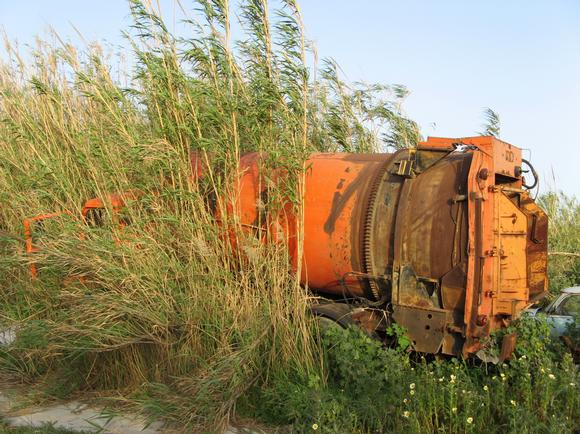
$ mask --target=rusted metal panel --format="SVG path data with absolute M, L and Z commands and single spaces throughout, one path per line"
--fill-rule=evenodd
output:
M 411 266 L 418 277 L 433 279 L 440 279 L 455 266 L 459 254 L 457 250 L 462 238 L 466 239 L 465 226 L 458 231 L 457 210 L 461 205 L 452 201 L 456 196 L 462 194 L 466 173 L 464 166 L 469 167 L 471 155 L 467 153 L 453 153 L 447 155 L 415 178 L 405 181 L 409 186 L 400 206 L 402 213 L 397 218 L 397 240 L 396 245 L 399 267 Z M 400 294 L 400 302 L 405 304 L 404 294 Z
M 522 210 L 526 215 L 528 219 L 527 238 L 526 250 L 529 297 L 528 303 L 537 301 L 546 295 L 548 291 L 547 271 L 548 229 L 548 218 L 545 212 L 535 204 L 527 192 L 520 194 L 520 205 Z
M 407 149 L 398 152 L 389 160 L 371 186 L 364 225 L 363 246 L 363 253 L 365 272 L 373 276 L 383 276 L 383 279 L 368 279 L 369 291 L 375 300 L 384 299 L 386 303 L 391 300 L 391 285 L 394 256 L 395 224 L 404 178 L 397 174 L 400 161 L 408 160 L 411 154 Z
M 510 358 L 512 354 L 515 349 L 517 339 L 517 335 L 515 333 L 511 333 L 504 336 L 502 340 L 501 350 L 500 352 L 499 361 L 502 362 Z
M 421 158 L 424 164 L 417 164 L 417 173 L 415 178 L 405 180 L 396 220 L 395 252 L 393 266 L 393 303 L 404 306 L 409 318 L 414 308 L 416 317 L 421 315 L 421 309 L 441 309 L 447 312 L 439 344 L 445 340 L 444 352 L 456 354 L 462 343 L 463 318 L 465 303 L 468 234 L 467 215 L 467 178 L 471 164 L 472 154 L 468 152 L 435 151 L 431 148 L 417 151 L 417 159 Z M 414 340 L 419 348 L 432 348 L 433 344 L 422 340 L 434 338 L 429 334 L 419 333 Z
M 393 317 L 397 323 L 404 327 L 407 331 L 407 335 L 411 341 L 414 349 L 419 352 L 432 353 L 438 353 L 443 342 L 448 312 L 442 309 L 430 308 L 432 309 L 400 305 L 393 306 Z
M 495 265 L 496 290 L 490 294 L 493 300 L 493 307 L 492 314 L 497 315 L 515 315 L 526 306 L 529 296 L 528 292 L 527 265 L 525 258 L 522 254 L 526 249 L 528 220 L 526 216 L 504 193 L 500 192 L 496 195 L 495 211 L 496 240 L 496 250 L 488 253 L 494 259 Z

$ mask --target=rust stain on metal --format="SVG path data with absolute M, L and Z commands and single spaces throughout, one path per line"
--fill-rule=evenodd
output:
M 335 191 L 333 196 L 330 214 L 328 218 L 323 227 L 324 231 L 329 235 L 333 233 L 335 228 L 335 223 L 340 214 L 346 205 L 358 188 L 363 179 L 359 176 L 354 181 L 349 184 L 343 192 Z

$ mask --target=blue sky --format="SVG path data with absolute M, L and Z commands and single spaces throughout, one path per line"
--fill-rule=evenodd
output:
M 471 135 L 481 129 L 483 107 L 490 107 L 500 114 L 502 121 L 502 139 L 527 150 L 542 177 L 543 190 L 557 188 L 580 197 L 580 136 L 578 131 L 580 124 L 580 1 L 570 0 L 455 1 L 301 0 L 301 6 L 308 37 L 316 44 L 319 57 L 331 57 L 338 61 L 348 80 L 405 84 L 412 92 L 406 103 L 407 114 L 420 123 L 424 135 L 457 137 Z M 80 30 L 86 40 L 100 40 L 115 45 L 124 44 L 120 34 L 131 23 L 125 0 L 19 0 L 0 0 L 0 23 L 10 38 L 16 38 L 22 45 L 33 42 L 35 35 L 42 35 L 50 25 L 63 37 L 78 42 L 73 25 Z M 164 16 L 170 27 L 179 26 L 174 0 L 160 0 Z M 192 0 L 181 0 L 187 10 L 193 7 Z

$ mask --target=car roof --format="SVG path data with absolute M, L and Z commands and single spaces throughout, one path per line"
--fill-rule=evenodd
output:
M 563 293 L 574 294 L 580 294 L 580 286 L 575 286 L 577 287 L 572 287 L 563 289 L 562 291 Z

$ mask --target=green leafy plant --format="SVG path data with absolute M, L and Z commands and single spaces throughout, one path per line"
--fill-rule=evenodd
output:
M 386 330 L 386 334 L 394 339 L 396 346 L 400 351 L 404 351 L 411 347 L 411 341 L 406 334 L 406 330 L 402 327 L 395 323 L 392 323 Z

